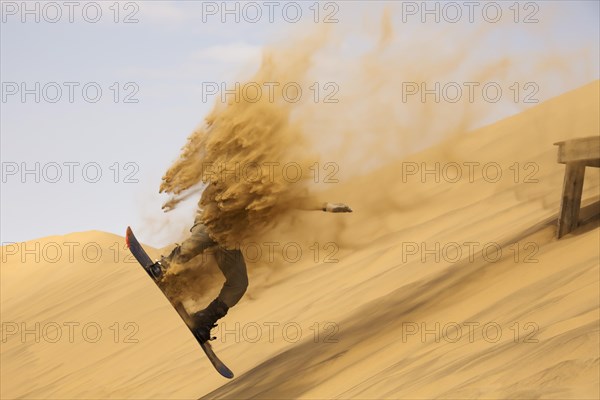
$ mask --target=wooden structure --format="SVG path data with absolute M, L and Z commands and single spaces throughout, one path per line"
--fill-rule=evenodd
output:
M 554 144 L 559 146 L 558 151 L 558 162 L 566 165 L 562 196 L 558 221 L 557 238 L 560 238 L 575 229 L 578 224 L 585 171 L 586 166 L 596 167 L 600 167 L 600 136 L 593 136 L 591 137 L 581 138 L 558 142 Z

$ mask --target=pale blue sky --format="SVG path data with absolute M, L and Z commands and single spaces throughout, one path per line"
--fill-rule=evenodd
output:
M 239 76 L 249 76 L 259 65 L 261 47 L 274 41 L 282 42 L 291 30 L 312 29 L 314 2 L 302 2 L 303 17 L 297 25 L 286 21 L 276 9 L 272 24 L 265 14 L 260 22 L 233 21 L 231 16 L 223 23 L 218 16 L 201 14 L 207 2 L 128 2 L 120 2 L 120 19 L 134 10 L 138 23 L 113 23 L 112 2 L 100 2 L 103 13 L 99 23 L 86 23 L 79 8 L 75 10 L 73 23 L 68 22 L 65 7 L 62 19 L 56 23 L 46 22 L 43 17 L 53 18 L 55 14 L 41 15 L 39 24 L 31 14 L 22 23 L 20 9 L 15 16 L 9 3 L 21 6 L 22 2 L 3 2 L 0 69 L 4 97 L 1 104 L 1 159 L 5 175 L 13 166 L 34 168 L 36 163 L 50 175 L 35 183 L 35 174 L 3 176 L 1 196 L 1 243 L 14 242 L 79 231 L 101 230 L 123 235 L 126 225 L 140 228 L 145 241 L 154 245 L 166 245 L 169 232 L 178 232 L 191 222 L 193 203 L 173 214 L 163 214 L 160 207 L 165 198 L 157 193 L 162 174 L 175 158 L 190 132 L 200 123 L 213 103 L 201 101 L 201 82 L 230 81 Z M 530 52 L 550 48 L 559 53 L 581 48 L 589 52 L 586 57 L 572 59 L 572 67 L 582 75 L 571 82 L 582 84 L 598 78 L 599 13 L 598 2 L 538 2 L 540 23 L 527 25 L 504 22 L 489 38 L 489 47 L 476 49 L 475 57 L 494 52 L 521 52 L 525 59 Z M 409 35 L 414 24 L 437 30 L 440 24 L 422 23 L 411 14 L 403 24 L 401 2 L 337 1 L 337 28 L 352 30 L 366 20 L 378 21 L 384 5 L 393 4 L 394 30 Z M 18 96 L 7 96 L 6 89 L 11 82 L 27 84 L 57 82 L 62 85 L 63 97 L 55 104 L 43 100 L 36 104 L 30 94 L 23 103 Z M 111 85 L 118 81 L 121 95 L 132 92 L 134 87 L 122 87 L 132 81 L 139 90 L 134 97 L 138 103 L 113 102 Z M 104 93 L 97 103 L 85 102 L 80 89 L 86 82 L 97 82 Z M 82 175 L 82 165 L 91 165 L 87 179 L 93 178 L 94 165 L 99 165 L 103 176 L 95 183 L 87 182 Z M 541 99 L 575 87 L 558 82 L 540 95 Z M 80 82 L 72 104 L 67 99 L 67 89 L 62 82 Z M 51 162 L 61 165 L 62 178 L 56 183 L 50 183 L 56 170 Z M 81 163 L 74 167 L 74 182 L 68 182 L 68 167 L 65 163 Z M 499 2 L 508 18 L 512 2 Z M 124 183 L 127 172 L 134 172 L 135 183 Z M 501 109 L 495 119 L 506 117 L 507 109 Z M 115 162 L 119 165 L 120 174 L 115 184 Z M 485 23 L 477 13 L 475 25 Z M 522 9 L 521 18 L 534 8 Z M 166 234 L 156 234 L 159 227 L 164 227 Z M 322 13 L 336 11 L 330 7 Z M 464 20 L 456 25 L 470 24 Z M 357 38 L 356 51 L 361 47 Z

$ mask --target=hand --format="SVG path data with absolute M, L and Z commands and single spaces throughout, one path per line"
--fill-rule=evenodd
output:
M 338 213 L 352 212 L 353 211 L 348 205 L 341 203 L 325 203 L 324 208 L 323 206 L 323 211 L 327 212 Z

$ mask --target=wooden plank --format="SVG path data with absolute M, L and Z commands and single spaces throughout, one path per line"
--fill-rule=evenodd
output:
M 558 142 L 554 144 L 559 146 L 558 153 L 558 162 L 566 164 L 572 162 L 585 162 L 588 166 L 600 167 L 600 136 L 590 136 L 592 137 L 581 138 Z
M 585 162 L 571 162 L 566 164 L 565 175 L 563 185 L 563 191 L 559 215 L 557 235 L 559 239 L 570 232 L 577 227 L 579 215 L 585 170 Z

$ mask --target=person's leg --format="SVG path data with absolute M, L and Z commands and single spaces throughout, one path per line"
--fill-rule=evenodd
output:
M 203 340 L 210 340 L 210 331 L 218 320 L 226 315 L 230 307 L 233 307 L 241 298 L 247 289 L 248 281 L 246 266 L 241 251 L 237 250 L 228 250 L 218 247 L 215 253 L 216 261 L 226 280 L 217 298 L 212 301 L 207 308 L 194 314 L 192 317 L 194 321 L 195 328 Z
M 240 250 L 227 250 L 222 248 L 218 248 L 215 255 L 219 267 L 226 279 L 226 280 L 217 298 L 227 305 L 229 308 L 235 306 L 242 297 L 248 286 L 248 279 L 246 265 L 242 254 Z

